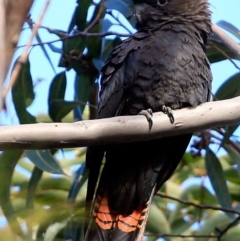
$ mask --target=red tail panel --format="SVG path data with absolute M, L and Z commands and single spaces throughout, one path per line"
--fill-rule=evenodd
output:
M 104 229 L 104 230 L 113 228 L 115 227 L 116 219 L 116 215 L 112 214 L 108 205 L 108 200 L 107 196 L 102 196 L 104 197 L 98 196 L 95 204 L 93 212 L 93 216 L 96 222 L 100 228 Z
M 126 216 L 115 213 L 117 212 L 112 212 L 109 206 L 107 194 L 106 192 L 101 198 L 100 194 L 96 199 L 92 214 L 91 223 L 87 231 L 85 241 L 119 241 L 117 240 L 126 241 L 140 241 L 144 232 L 149 208 L 149 201 L 145 205 L 141 205 L 134 210 L 130 215 Z

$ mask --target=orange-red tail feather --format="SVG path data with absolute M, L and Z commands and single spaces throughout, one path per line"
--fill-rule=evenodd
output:
M 109 206 L 107 192 L 105 192 L 101 195 L 98 195 L 95 202 L 92 213 L 91 218 L 90 224 L 86 233 L 85 241 L 131 241 L 141 241 L 145 229 L 146 221 L 148 216 L 149 206 L 153 195 L 151 195 L 150 199 L 146 204 L 141 204 L 130 214 L 126 216 L 117 213 L 112 211 Z M 153 190 L 152 194 L 155 192 Z

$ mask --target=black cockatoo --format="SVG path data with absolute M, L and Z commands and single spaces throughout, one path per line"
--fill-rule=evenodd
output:
M 126 115 L 137 115 L 143 110 L 150 109 L 154 112 L 179 109 L 186 107 L 193 107 L 210 100 L 212 75 L 209 62 L 205 54 L 205 49 L 211 30 L 211 15 L 208 0 L 133 0 L 135 7 L 135 14 L 137 21 L 137 33 L 121 42 L 112 52 L 101 70 L 101 86 L 98 109 L 98 119 Z M 90 214 L 90 220 L 86 232 L 85 241 L 138 241 L 142 239 L 148 214 L 149 206 L 153 196 L 173 173 L 180 161 L 193 134 L 187 134 L 133 143 L 114 144 L 106 146 L 93 146 L 88 148 L 86 159 L 87 168 L 89 168 L 89 177 L 87 195 L 87 203 L 93 202 Z M 104 154 L 106 159 L 100 176 L 100 171 Z

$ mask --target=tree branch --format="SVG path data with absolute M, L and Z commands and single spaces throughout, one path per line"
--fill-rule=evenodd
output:
M 1 35 L 0 40 L 0 54 L 1 52 L 0 61 L 0 68 L 1 66 L 0 74 L 0 112 L 4 108 L 3 91 L 3 84 L 9 69 L 15 49 L 16 44 L 19 38 L 22 26 L 25 20 L 34 0 L 25 0 L 23 5 L 22 1 L 16 1 L 4 0 L 0 2 L 0 31 Z
M 168 199 L 173 200 L 185 205 L 192 206 L 193 206 L 200 209 L 207 209 L 219 211 L 240 215 L 240 211 L 239 211 L 236 209 L 220 207 L 208 205 L 195 203 L 193 202 L 187 201 L 170 196 L 163 193 L 157 193 L 156 196 L 160 196 L 159 197 Z
M 227 233 L 227 231 L 238 223 L 240 219 L 240 216 L 239 216 L 231 222 L 222 230 L 218 229 L 220 228 L 215 228 L 216 231 L 220 233 L 217 235 L 217 241 L 220 241 L 223 235 Z
M 88 32 L 99 22 L 102 15 L 105 9 L 104 1 L 102 1 L 99 3 L 99 7 L 100 6 L 97 14 L 95 18 L 89 25 L 89 26 L 85 28 L 83 32 Z
M 46 0 L 46 2 L 41 14 L 37 22 L 32 30 L 32 33 L 24 50 L 22 54 L 15 65 L 12 72 L 11 77 L 8 84 L 5 88 L 3 94 L 3 98 L 5 99 L 10 89 L 14 84 L 17 79 L 18 76 L 23 64 L 26 63 L 26 62 L 28 58 L 28 53 L 31 46 L 32 42 L 36 35 L 39 27 L 40 27 L 41 22 L 46 12 L 51 0 Z
M 193 235 L 195 234 L 191 235 L 175 234 L 148 234 L 148 233 L 143 235 L 146 235 L 144 236 L 151 237 L 163 238 L 166 237 L 164 238 L 168 237 L 175 238 L 173 237 L 178 238 L 184 239 L 187 238 L 196 238 L 194 239 L 203 238 L 216 238 L 219 236 L 213 235 Z
M 40 28 L 44 28 L 45 29 L 51 33 L 56 34 L 62 38 L 46 42 L 34 44 L 30 45 L 33 47 L 41 45 L 53 43 L 61 41 L 65 41 L 66 39 L 80 37 L 105 37 L 111 35 L 113 35 L 121 37 L 128 37 L 132 35 L 133 34 L 124 34 L 112 31 L 110 31 L 99 33 L 91 33 L 87 32 L 88 28 L 83 31 L 78 31 L 76 34 L 72 35 L 66 34 L 61 32 L 57 30 L 55 30 L 45 26 L 40 26 Z M 232 50 L 235 54 L 240 55 L 240 45 L 238 44 L 229 36 L 218 26 L 216 24 L 212 23 L 212 27 L 213 33 L 221 39 L 223 43 L 224 44 Z M 22 45 L 17 47 L 17 48 L 21 48 L 26 46 L 27 45 Z
M 210 45 L 214 48 L 224 56 L 225 56 L 225 58 L 229 60 L 234 66 L 236 68 L 239 70 L 240 70 L 240 68 L 233 60 L 233 58 L 232 60 L 228 54 L 227 54 L 213 43 L 210 42 L 209 45 Z
M 5 49 L 6 57 L 4 73 L 7 74 L 15 49 L 17 43 L 20 35 L 21 29 L 34 0 L 25 0 L 23 5 L 23 1 L 16 1 L 4 0 L 5 8 L 5 14 L 6 24 L 5 31 L 6 29 L 5 36 Z
M 236 54 L 240 56 L 240 45 L 237 43 L 229 36 L 221 29 L 223 28 L 221 28 L 215 24 L 212 24 L 212 29 L 214 34 L 218 36 L 228 48 L 229 48 Z
M 126 116 L 97 120 L 91 120 L 71 123 L 32 124 L 17 126 L 4 126 L 0 127 L 0 150 L 17 149 L 38 149 L 61 148 L 76 147 L 94 145 L 101 145 L 113 143 L 139 141 L 147 140 L 162 137 L 194 132 L 210 128 L 240 123 L 240 97 L 222 101 L 205 103 L 195 108 L 187 108 L 180 110 L 173 111 L 175 121 L 172 125 L 167 116 L 161 112 L 154 113 L 153 118 L 153 127 L 149 131 L 149 126 L 144 116 Z
M 65 34 L 59 31 L 52 29 L 49 28 L 44 26 L 39 27 L 45 29 L 49 31 L 49 33 L 57 34 L 60 36 L 61 34 L 61 38 L 59 38 L 55 40 L 40 43 L 32 44 L 31 47 L 39 46 L 47 44 L 50 44 L 61 41 L 64 41 L 71 38 L 82 37 L 89 37 L 87 38 L 96 37 L 100 37 L 100 38 L 113 35 L 120 37 L 128 37 L 132 35 L 130 34 L 119 33 L 114 31 L 110 31 L 99 33 L 95 33 L 81 32 L 77 31 L 77 33 L 73 35 Z M 21 48 L 27 46 L 25 45 L 20 45 L 16 47 L 19 48 Z

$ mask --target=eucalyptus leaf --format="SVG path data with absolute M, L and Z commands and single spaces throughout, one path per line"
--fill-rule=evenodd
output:
M 232 98 L 236 97 L 240 95 L 240 73 L 238 73 L 232 76 L 223 83 L 216 92 L 215 95 L 217 100 L 223 100 Z
M 223 238 L 222 236 L 221 241 L 230 241 L 228 240 L 234 241 L 238 241 L 238 237 L 240 236 L 240 230 L 238 225 L 235 225 L 237 226 L 230 228 L 232 229 L 229 229 L 227 233 L 223 235 Z
M 113 24 L 109 19 L 105 18 L 103 19 L 102 28 L 102 32 L 107 32 Z
M 18 220 L 16 212 L 13 207 L 11 199 L 11 183 L 15 167 L 18 161 L 23 153 L 24 152 L 20 150 L 17 150 L 13 151 L 6 151 L 1 153 L 0 156 L 0 184 L 1 182 L 0 189 L 0 203 L 1 209 L 7 220 L 10 226 L 12 231 L 16 234 L 22 237 L 24 236 L 22 229 Z
M 227 143 L 230 137 L 232 137 L 232 136 L 239 126 L 240 125 L 230 125 L 232 126 L 227 126 L 223 129 L 225 129 L 224 138 L 222 140 L 221 146 L 222 146 L 226 143 Z
M 62 52 L 65 53 L 61 56 L 59 65 L 60 67 L 64 67 L 68 70 L 69 70 L 79 65 L 79 62 L 83 54 L 84 50 L 86 47 L 85 38 L 81 37 L 70 37 L 64 41 L 63 48 Z
M 93 59 L 93 63 L 96 68 L 96 70 L 97 68 L 99 72 L 100 72 L 104 64 L 104 62 L 98 59 Z
M 49 105 L 49 114 L 51 118 L 54 122 L 61 122 L 61 120 L 75 108 L 81 105 L 85 105 L 85 103 L 84 102 L 76 101 L 67 101 L 59 99 L 54 99 Z
M 59 190 L 68 192 L 70 188 L 72 180 L 73 179 L 69 179 L 69 177 L 63 175 L 57 178 L 53 178 L 50 176 L 42 178 L 40 183 L 39 184 L 39 188 L 41 188 L 41 190 Z
M 105 1 L 105 6 L 109 9 L 114 9 L 118 11 L 124 15 L 125 16 L 129 16 L 133 14 L 133 4 L 131 0 L 109 0 Z
M 112 40 L 106 39 L 102 42 L 101 58 L 101 60 L 104 62 L 108 58 L 114 47 L 116 47 L 116 45 L 120 43 L 121 39 L 118 37 L 117 37 Z
M 154 202 L 150 205 L 149 216 L 146 228 L 147 231 L 153 233 L 158 233 L 167 234 L 171 233 L 171 230 L 170 225 L 163 212 L 157 206 Z
M 87 38 L 86 42 L 87 42 L 88 55 L 91 59 L 94 58 L 100 58 L 101 54 L 101 48 L 102 42 L 101 38 Z M 96 33 L 97 32 L 101 32 L 102 26 L 102 20 L 100 20 L 98 24 L 96 24 L 93 28 L 92 27 L 90 32 Z
M 232 200 L 230 195 L 229 192 L 223 170 L 220 162 L 218 158 L 212 151 L 209 147 L 207 151 L 205 159 L 206 166 L 209 178 L 213 188 L 216 193 L 216 195 L 221 206 L 225 208 L 232 208 Z M 226 213 L 229 217 L 233 218 L 235 216 L 231 213 Z
M 35 123 L 36 121 L 35 117 L 30 114 L 27 110 L 26 108 L 31 104 L 33 100 L 35 95 L 33 90 L 32 75 L 31 77 L 30 67 L 30 63 L 28 59 L 27 62 L 23 64 L 19 74 L 13 87 L 12 88 L 12 93 L 13 103 L 20 123 L 23 124 Z M 19 57 L 15 62 L 15 66 L 18 61 L 19 61 Z
M 197 236 L 208 235 L 212 233 L 216 228 L 225 228 L 232 220 L 226 215 L 222 213 L 217 213 L 216 215 L 212 216 L 204 221 L 202 227 L 195 232 L 196 238 L 192 239 L 195 241 L 206 241 L 206 238 L 202 237 L 201 238 L 197 238 Z
M 59 231 L 61 230 L 67 225 L 68 219 L 65 220 L 61 222 L 58 222 L 53 224 L 48 227 L 44 236 L 44 237 L 43 241 L 51 241 L 56 240 L 55 238 Z
M 66 87 L 67 84 L 66 75 L 65 71 L 56 75 L 53 79 L 51 83 L 49 92 L 48 101 L 49 105 L 53 100 L 60 99 L 64 99 Z
M 62 54 L 62 48 L 57 47 L 53 44 L 51 43 L 49 43 L 47 44 L 52 51 L 53 52 L 57 53 Z
M 54 174 L 65 174 L 64 172 L 57 161 L 52 155 L 49 150 L 43 150 L 45 151 L 39 150 L 40 151 L 34 150 L 27 150 L 26 153 L 27 157 L 40 169 L 43 171 L 45 171 Z
M 72 202 L 75 200 L 78 193 L 80 189 L 86 181 L 88 177 L 89 171 L 86 167 L 85 163 L 81 165 L 80 166 L 76 173 L 76 175 L 70 188 L 69 193 L 68 199 L 71 203 Z
M 235 59 L 240 60 L 240 56 L 234 52 L 223 43 L 222 40 L 221 40 L 215 36 L 212 36 L 210 40 L 210 44 L 207 47 L 207 56 L 209 60 L 211 63 L 215 63 L 223 60 L 230 59 Z
M 36 192 L 37 186 L 39 182 L 41 179 L 43 172 L 43 170 L 39 169 L 36 165 L 33 170 L 32 174 L 30 178 L 29 183 L 27 190 L 26 204 L 26 208 L 29 209 L 33 209 L 34 205 L 35 194 Z
M 240 95 L 240 73 L 238 73 L 232 76 L 228 79 L 220 86 L 215 95 L 216 99 L 217 100 L 221 100 L 228 99 L 236 97 Z M 228 140 L 232 135 L 238 127 L 240 125 L 231 125 L 233 126 L 228 126 L 225 128 L 225 132 L 224 137 L 222 141 L 222 145 L 228 141 Z
M 76 100 L 79 101 L 81 112 L 82 114 L 84 110 L 84 109 L 86 105 L 87 101 L 89 101 L 89 97 L 91 89 L 95 81 L 95 76 L 91 76 L 84 74 L 80 74 L 76 76 L 75 81 L 75 86 Z
M 43 43 L 43 42 L 39 34 L 37 32 L 36 37 L 37 40 L 39 44 L 40 43 L 40 49 L 41 48 L 43 53 L 48 61 L 54 73 L 56 74 L 56 70 L 55 69 L 52 61 L 48 53 L 44 44 L 42 44 L 41 43 Z M 49 43 L 48 47 L 50 45 Z
M 184 201 L 189 201 L 204 204 L 209 205 L 207 204 L 215 205 L 217 204 L 216 199 L 206 187 L 199 184 L 200 185 L 192 185 L 184 189 L 181 193 L 177 198 Z M 184 217 L 182 210 L 188 208 L 188 205 L 183 204 L 179 202 L 177 202 L 176 201 L 174 210 L 172 211 L 171 212 L 168 219 L 172 226 L 177 221 L 175 220 L 183 219 Z M 193 216 L 194 221 L 196 222 L 198 218 L 198 216 Z
M 232 158 L 233 162 L 237 164 L 237 168 L 236 169 L 239 176 L 240 178 L 240 154 L 232 145 L 228 144 L 224 144 L 223 147 L 227 152 L 230 157 Z
M 75 17 L 75 22 L 77 26 L 79 31 L 83 31 L 87 25 L 87 21 L 86 23 L 87 18 L 88 10 L 92 2 L 91 0 L 81 0 L 81 1 L 77 7 L 76 6 Z

